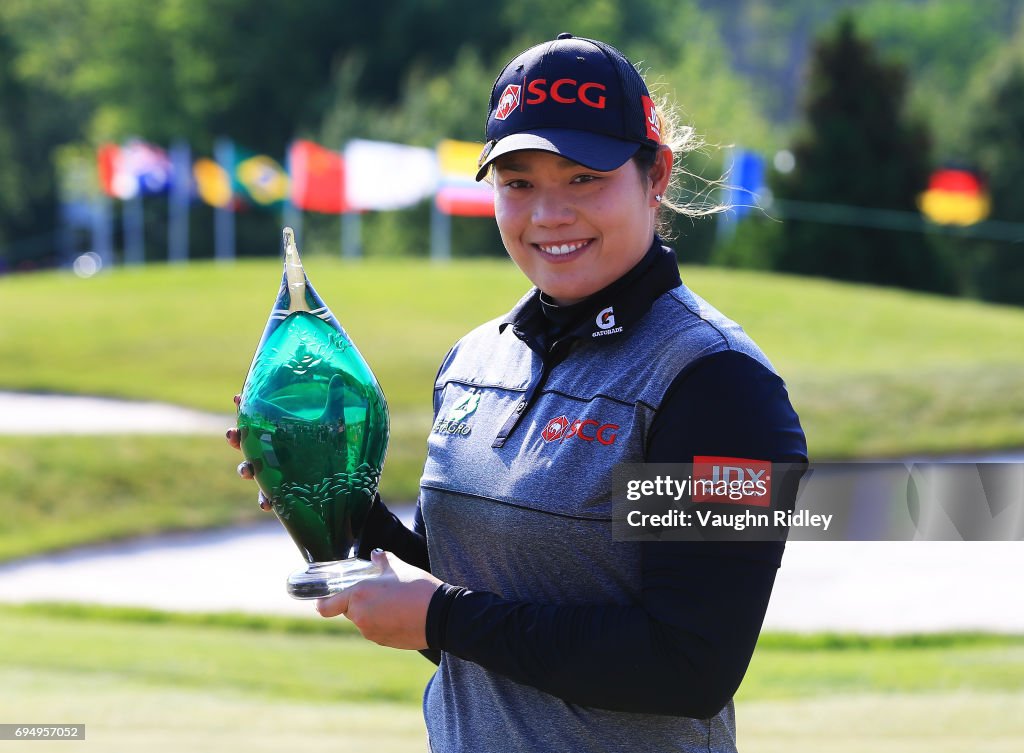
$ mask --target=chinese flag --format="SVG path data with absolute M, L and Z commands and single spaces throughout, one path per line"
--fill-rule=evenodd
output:
M 326 148 L 308 140 L 296 140 L 290 146 L 288 156 L 289 169 L 292 185 L 292 203 L 300 209 L 330 214 L 340 214 L 348 209 L 344 199 L 344 173 L 343 160 L 340 153 Z

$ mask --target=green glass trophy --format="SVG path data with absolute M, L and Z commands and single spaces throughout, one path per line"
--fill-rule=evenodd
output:
M 315 292 L 302 266 L 291 228 L 284 228 L 285 261 L 281 287 L 242 389 L 238 412 L 241 450 L 253 467 L 255 480 L 309 565 L 289 576 L 287 590 L 293 597 L 303 599 L 328 596 L 380 572 L 374 564 L 355 557 L 364 524 L 376 492 L 388 444 L 389 416 L 385 398 L 373 373 L 333 314 Z

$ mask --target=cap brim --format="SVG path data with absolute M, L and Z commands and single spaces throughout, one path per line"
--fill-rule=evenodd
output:
M 540 150 L 560 155 L 593 170 L 612 171 L 621 166 L 639 150 L 641 144 L 590 132 L 567 129 L 538 129 L 530 131 L 511 134 L 497 141 L 477 171 L 476 182 L 484 178 L 490 165 L 499 157 L 512 152 L 526 150 Z

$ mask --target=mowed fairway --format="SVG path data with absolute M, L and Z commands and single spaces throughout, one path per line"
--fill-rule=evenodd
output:
M 910 753 L 1019 753 L 1024 747 L 1024 698 L 1020 692 L 938 692 L 917 694 L 891 693 L 865 695 L 838 694 L 787 701 L 755 701 L 737 704 L 739 749 L 745 753 Z
M 32 673 L 0 671 L 5 719 L 85 722 L 88 734 L 85 743 L 34 742 L 30 749 L 42 753 L 66 753 L 70 745 L 74 750 L 131 753 L 142 750 L 164 753 L 276 753 L 289 750 L 330 753 L 373 751 L 377 753 L 424 753 L 426 736 L 420 708 L 414 704 L 304 701 L 258 698 L 242 693 L 169 687 L 100 676 L 83 677 L 57 672 Z M 743 753 L 935 753 L 1018 753 L 1024 745 L 1024 706 L 1019 693 L 966 693 L 839 695 L 818 699 L 806 698 L 783 701 L 751 701 L 738 704 L 738 742 Z
M 366 751 L 422 753 L 426 745 L 419 700 L 433 666 L 414 653 L 387 650 L 365 642 L 343 621 L 249 620 L 239 617 L 182 616 L 143 611 L 58 607 L 0 608 L 0 706 L 4 722 L 86 723 L 88 739 L 74 750 L 113 751 Z M 736 703 L 741 750 L 786 753 L 877 751 L 892 753 L 1017 752 L 1024 748 L 1024 638 L 932 636 L 915 643 L 906 639 L 817 641 L 783 636 L 766 636 L 758 649 Z M 67 751 L 68 742 L 36 742 L 32 751 Z
M 253 753 L 371 751 L 397 753 L 425 751 L 425 731 L 420 710 L 413 704 L 277 699 L 218 689 L 180 688 L 99 674 L 85 677 L 71 673 L 0 671 L 0 701 L 4 705 L 3 721 L 24 720 L 38 721 L 71 720 L 86 724 L 86 740 L 82 744 L 63 741 L 31 743 L 30 751 L 64 753 L 72 751 L 188 753 L 248 752 Z M 0 743 L 20 749 L 28 743 Z

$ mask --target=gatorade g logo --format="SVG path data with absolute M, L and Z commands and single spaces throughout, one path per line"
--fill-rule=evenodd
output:
M 591 419 L 577 419 L 570 422 L 565 415 L 550 419 L 542 432 L 542 436 L 546 442 L 564 441 L 576 438 L 586 442 L 597 442 L 603 445 L 612 445 L 616 440 L 619 425 L 604 423 Z
M 600 329 L 592 333 L 592 337 L 596 337 L 620 333 L 624 330 L 622 326 L 615 327 L 616 320 L 613 307 L 610 306 L 600 311 L 597 316 L 595 322 Z
M 516 84 L 508 84 L 500 97 L 499 102 L 494 114 L 495 119 L 500 120 L 504 120 L 520 105 L 520 98 L 521 86 Z

